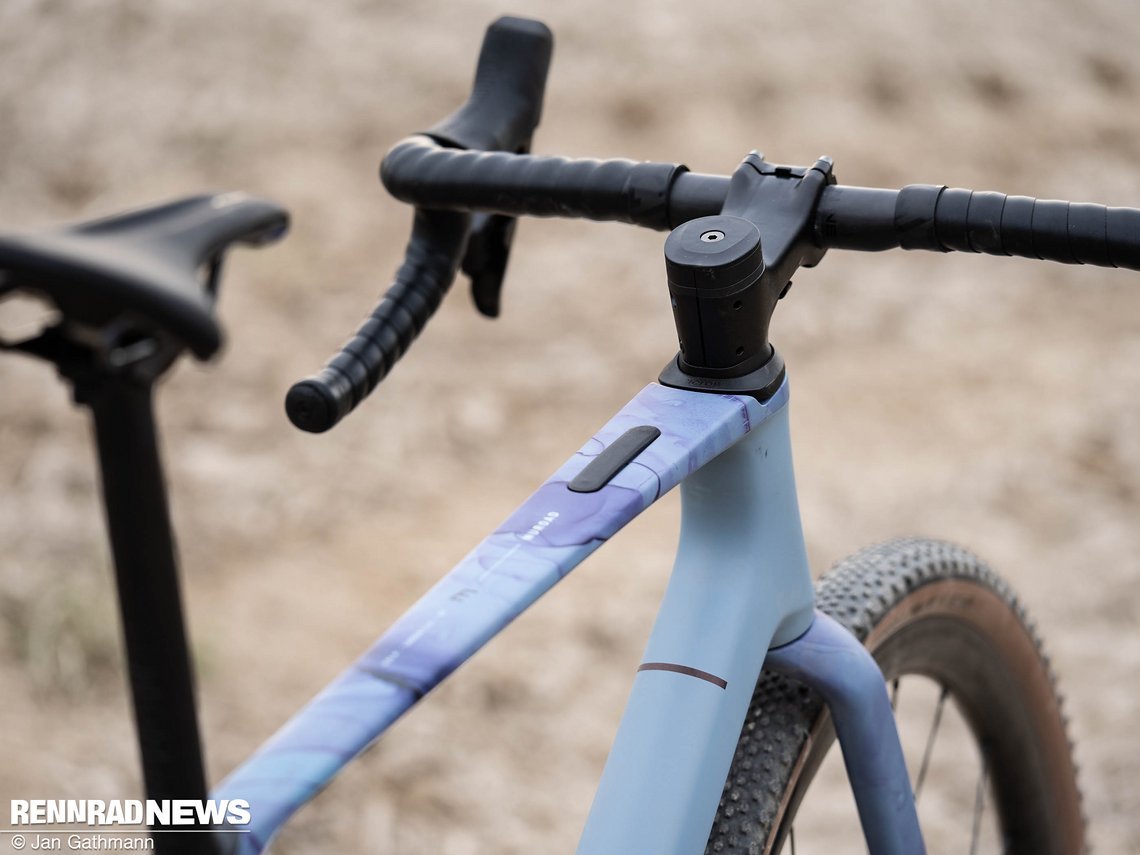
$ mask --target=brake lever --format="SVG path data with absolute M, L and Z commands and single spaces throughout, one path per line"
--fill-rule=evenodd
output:
M 502 289 L 508 258 L 516 224 L 516 218 L 503 215 L 482 213 L 473 216 L 471 231 L 464 256 L 461 263 L 461 271 L 470 278 L 472 299 L 478 311 L 487 318 L 496 318 L 500 315 Z

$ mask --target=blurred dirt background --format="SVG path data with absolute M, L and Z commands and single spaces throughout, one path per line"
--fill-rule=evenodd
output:
M 206 189 L 241 189 L 278 199 L 294 212 L 293 235 L 278 248 L 232 256 L 220 301 L 230 345 L 218 364 L 180 366 L 159 396 L 212 778 L 216 781 L 347 663 L 656 372 L 675 350 L 658 235 L 615 225 L 530 221 L 519 228 L 500 321 L 478 318 L 461 282 L 435 322 L 369 404 L 327 436 L 302 435 L 286 422 L 281 401 L 290 382 L 313 370 L 361 319 L 399 260 L 410 218 L 376 181 L 379 156 L 403 134 L 428 126 L 464 99 L 483 27 L 504 10 L 544 18 L 557 39 L 538 152 L 678 160 L 699 171 L 726 172 L 753 146 L 782 163 L 834 155 L 841 182 L 885 186 L 922 182 L 1140 206 L 1140 20 L 1133 0 L 1002 0 L 982 6 L 938 0 L 771 3 L 462 3 L 279 0 L 260 4 L 214 0 L 6 0 L 0 7 L 0 225 L 31 228 Z M 1135 274 L 968 256 L 831 254 L 820 269 L 801 272 L 772 326 L 794 382 L 793 421 L 805 527 L 816 572 L 865 543 L 904 533 L 933 534 L 969 544 L 1011 580 L 1040 622 L 1069 704 L 1094 848 L 1103 853 L 1140 852 L 1140 525 L 1140 292 Z M 572 851 L 669 570 L 679 506 L 671 495 L 490 646 L 304 812 L 279 843 L 279 852 L 523 853 Z M 127 798 L 139 790 L 87 424 L 47 367 L 11 356 L 0 364 L 0 798 Z

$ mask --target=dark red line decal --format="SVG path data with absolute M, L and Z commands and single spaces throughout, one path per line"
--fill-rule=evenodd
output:
M 674 672 L 704 680 L 717 686 L 722 689 L 727 689 L 727 681 L 710 673 L 690 667 L 678 664 L 658 662 L 650 662 L 639 665 L 638 672 L 656 670 Z

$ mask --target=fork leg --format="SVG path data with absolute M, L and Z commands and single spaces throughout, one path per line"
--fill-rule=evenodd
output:
M 835 726 L 869 852 L 873 855 L 920 855 L 925 851 L 906 765 L 883 676 L 873 657 L 851 633 L 824 613 L 817 611 L 811 627 L 795 641 L 768 651 L 765 667 L 792 677 L 817 691 L 826 702 Z

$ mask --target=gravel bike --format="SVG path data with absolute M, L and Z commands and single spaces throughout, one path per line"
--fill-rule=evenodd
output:
M 769 340 L 770 319 L 799 268 L 818 265 L 829 249 L 965 251 L 1140 270 L 1140 211 L 915 184 L 896 190 L 839 185 L 828 157 L 801 168 L 774 164 L 752 151 L 730 176 L 699 174 L 672 163 L 578 160 L 530 155 L 554 41 L 545 25 L 503 17 L 488 28 L 469 101 L 431 129 L 401 141 L 384 157 L 380 179 L 416 212 L 404 263 L 377 307 L 324 368 L 288 391 L 286 414 L 303 431 L 328 431 L 375 389 L 423 329 L 461 269 L 469 278 L 478 311 L 495 317 L 517 216 L 584 217 L 668 230 L 664 263 L 680 349 L 660 373 L 494 531 L 271 739 L 209 793 L 215 798 L 248 800 L 251 821 L 210 834 L 162 837 L 165 850 L 260 852 L 289 817 L 399 718 L 559 580 L 675 485 L 681 487 L 682 521 L 676 563 L 579 845 L 579 853 L 777 852 L 795 849 L 795 820 L 828 751 L 838 740 L 867 849 L 876 855 L 925 851 L 916 805 L 944 709 L 955 708 L 967 725 L 980 762 L 972 808 L 963 819 L 974 852 L 987 815 L 1004 852 L 1083 852 L 1084 823 L 1071 748 L 1048 660 L 1016 596 L 979 558 L 950 543 L 908 538 L 873 547 L 842 562 L 813 587 L 796 499 L 788 419 L 789 383 L 784 362 Z M 63 319 L 34 338 L 3 346 L 54 362 L 93 415 L 148 799 L 207 797 L 172 542 L 151 409 L 153 384 L 184 349 L 207 359 L 221 342 L 213 308 L 223 255 L 234 242 L 265 243 L 283 234 L 287 215 L 274 204 L 230 194 L 188 200 L 46 234 L 0 237 L 0 288 L 38 292 L 59 307 Z M 909 773 L 892 712 L 901 679 L 934 680 L 939 700 L 919 767 Z

